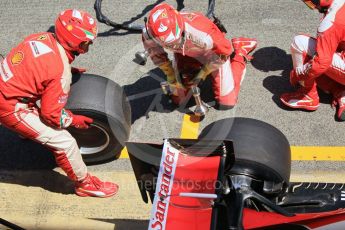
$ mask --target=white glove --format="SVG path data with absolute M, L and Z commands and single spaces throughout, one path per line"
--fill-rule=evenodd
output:
M 344 61 L 338 53 L 336 53 L 333 55 L 332 66 L 333 66 L 343 71 L 345 71 L 345 63 Z
M 307 74 L 309 70 L 310 70 L 312 66 L 311 63 L 307 62 L 309 63 L 304 64 L 303 66 L 297 67 L 295 69 L 297 75 L 300 76 L 298 75 L 303 75 Z

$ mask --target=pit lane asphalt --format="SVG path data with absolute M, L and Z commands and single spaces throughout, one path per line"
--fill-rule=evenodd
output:
M 223 112 L 211 109 L 200 125 L 200 130 L 212 122 L 223 118 L 237 116 L 255 118 L 271 124 L 281 130 L 287 137 L 292 146 L 344 146 L 344 124 L 334 120 L 335 111 L 329 106 L 330 98 L 323 94 L 320 108 L 314 112 L 292 111 L 285 109 L 279 102 L 278 97 L 282 92 L 294 90 L 288 84 L 288 74 L 291 67 L 291 58 L 289 48 L 293 36 L 300 32 L 315 35 L 319 17 L 317 12 L 311 11 L 298 0 L 291 1 L 275 0 L 258 1 L 252 0 L 234 1 L 216 1 L 216 15 L 220 18 L 227 29 L 229 38 L 243 36 L 257 38 L 259 43 L 252 63 L 248 65 L 246 76 L 242 86 L 238 105 L 232 110 Z M 133 113 L 133 123 L 130 141 L 161 142 L 163 137 L 180 137 L 183 113 L 175 109 L 163 98 L 159 94 L 159 80 L 162 76 L 155 68 L 149 60 L 147 66 L 139 66 L 132 61 L 135 52 L 143 49 L 140 35 L 121 31 L 115 31 L 106 25 L 100 24 L 99 37 L 87 55 L 79 56 L 73 66 L 86 67 L 88 72 L 108 77 L 123 86 L 130 99 Z M 41 205 L 29 205 L 30 211 L 24 211 L 20 214 L 36 215 L 36 220 L 42 217 L 42 213 L 54 208 L 58 209 L 67 206 L 59 206 L 58 202 L 50 205 L 49 200 L 60 199 L 70 202 L 69 198 L 62 194 L 49 199 L 43 199 L 49 193 L 56 190 L 54 194 L 60 191 L 55 185 L 50 187 L 44 183 L 36 182 L 35 178 L 43 178 L 54 184 L 54 179 L 60 178 L 59 174 L 49 173 L 55 166 L 50 154 L 40 146 L 20 139 L 14 134 L 0 127 L 0 178 L 2 189 L 1 201 L 7 204 L 1 208 L 0 217 L 7 213 L 14 214 L 27 207 L 20 206 L 30 199 Z M 67 8 L 77 8 L 86 10 L 95 15 L 93 8 L 94 1 L 60 0 L 49 1 L 35 0 L 30 1 L 20 0 L 1 0 L 0 5 L 0 53 L 5 54 L 28 34 L 49 30 L 59 12 Z M 344 163 L 339 162 L 293 161 L 292 179 L 325 180 L 344 182 Z M 142 23 L 143 16 L 156 1 L 117 1 L 103 0 L 103 13 L 115 21 L 121 22 L 140 17 L 137 22 Z M 140 199 L 134 199 L 137 208 L 132 208 L 124 202 L 119 204 L 119 200 L 128 200 L 123 194 L 120 199 L 114 198 L 112 204 L 113 212 L 101 207 L 99 219 L 103 216 L 124 219 L 146 219 L 148 209 L 142 208 Z M 116 172 L 128 172 L 124 178 L 130 180 L 131 168 L 128 160 L 120 160 L 111 163 L 89 167 L 91 171 L 117 181 L 121 184 L 127 183 L 117 176 Z M 208 1 L 186 0 L 184 4 L 186 10 L 206 12 Z M 77 212 L 82 217 L 82 211 L 77 208 L 78 204 L 77 199 L 73 198 L 74 202 L 70 215 Z M 128 211 L 126 218 L 124 209 L 117 209 L 121 205 L 130 210 L 141 209 L 142 213 Z M 43 200 L 30 198 L 34 195 L 41 196 Z M 25 183 L 18 179 L 26 175 Z M 169 0 L 168 2 L 176 6 L 176 1 Z M 98 201 L 105 207 L 106 201 Z M 132 189 L 123 189 L 124 194 Z M 108 210 L 109 214 L 102 214 Z M 49 220 L 42 218 L 42 222 Z

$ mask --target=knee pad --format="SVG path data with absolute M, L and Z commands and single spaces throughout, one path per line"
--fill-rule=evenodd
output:
M 215 109 L 218 110 L 219 110 L 223 111 L 232 109 L 236 106 L 234 105 L 229 105 L 221 104 L 218 102 L 216 102 Z
M 292 54 L 297 52 L 298 53 L 302 54 L 304 53 L 309 56 L 313 56 L 315 54 L 316 40 L 312 37 L 305 35 L 301 34 L 294 37 L 290 47 L 291 51 Z
M 294 38 L 290 48 L 292 57 L 293 65 L 294 69 L 299 73 L 303 72 L 303 65 L 314 55 L 315 51 L 316 42 L 315 39 L 305 35 L 298 35 L 294 37 Z

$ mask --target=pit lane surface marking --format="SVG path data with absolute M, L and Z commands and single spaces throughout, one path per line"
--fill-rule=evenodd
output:
M 345 161 L 345 147 L 341 146 L 291 146 L 291 159 L 294 161 Z M 200 124 L 200 120 L 196 117 L 189 114 L 184 114 L 181 130 L 180 138 L 187 139 L 196 139 L 198 135 L 198 132 Z M 129 158 L 128 152 L 126 148 L 124 148 L 121 154 L 121 158 Z
M 198 135 L 199 125 L 200 127 L 200 121 L 198 117 L 189 114 L 185 114 L 183 118 L 183 120 L 181 130 L 180 138 L 187 139 L 196 139 Z M 120 158 L 124 159 L 129 158 L 128 152 L 126 147 L 122 150 Z
M 180 138 L 185 139 L 197 139 L 198 136 L 198 132 L 200 124 L 200 119 L 197 117 L 193 115 L 187 114 L 185 114 L 183 118 L 183 121 L 181 129 L 181 133 Z
M 120 158 L 124 159 L 129 158 L 129 155 L 126 146 L 121 152 Z
M 291 146 L 291 156 L 292 160 L 309 161 L 315 160 L 316 161 L 345 161 L 345 147 L 341 146 Z

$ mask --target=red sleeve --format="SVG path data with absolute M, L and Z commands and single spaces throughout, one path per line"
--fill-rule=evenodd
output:
M 232 44 L 218 28 L 213 28 L 211 33 L 210 34 L 211 37 L 213 41 L 212 55 L 210 56 L 209 63 L 210 64 L 216 66 L 213 68 L 218 68 L 227 61 L 228 57 L 232 54 L 233 50 Z
M 45 89 L 41 97 L 41 103 L 40 114 L 43 119 L 50 125 L 57 128 L 67 128 L 71 124 L 72 120 L 71 114 L 67 112 L 64 108 L 66 104 L 68 97 L 69 87 L 68 85 L 68 90 L 63 89 L 63 84 L 69 84 L 67 83 L 63 83 L 63 78 L 55 78 L 46 83 Z
M 217 54 L 221 56 L 221 55 L 228 56 L 233 52 L 233 48 L 231 42 L 225 37 L 223 33 L 218 30 L 215 30 L 211 35 L 212 38 L 214 42 L 214 46 L 213 51 Z
M 163 47 L 162 47 L 153 40 L 154 39 L 149 38 L 149 37 L 145 30 L 143 31 L 142 37 L 143 43 L 145 50 L 147 50 L 151 59 L 155 65 L 159 66 L 159 65 L 169 61 L 167 51 L 166 53 Z
M 336 28 L 336 26 L 332 26 L 331 28 L 322 33 L 318 34 L 317 41 L 316 49 L 316 53 L 312 61 L 311 62 L 311 68 L 308 72 L 307 75 L 308 79 L 311 79 L 316 78 L 325 72 L 330 66 L 332 62 L 333 56 L 336 51 L 339 44 L 341 40 L 339 37 L 338 32 Z

